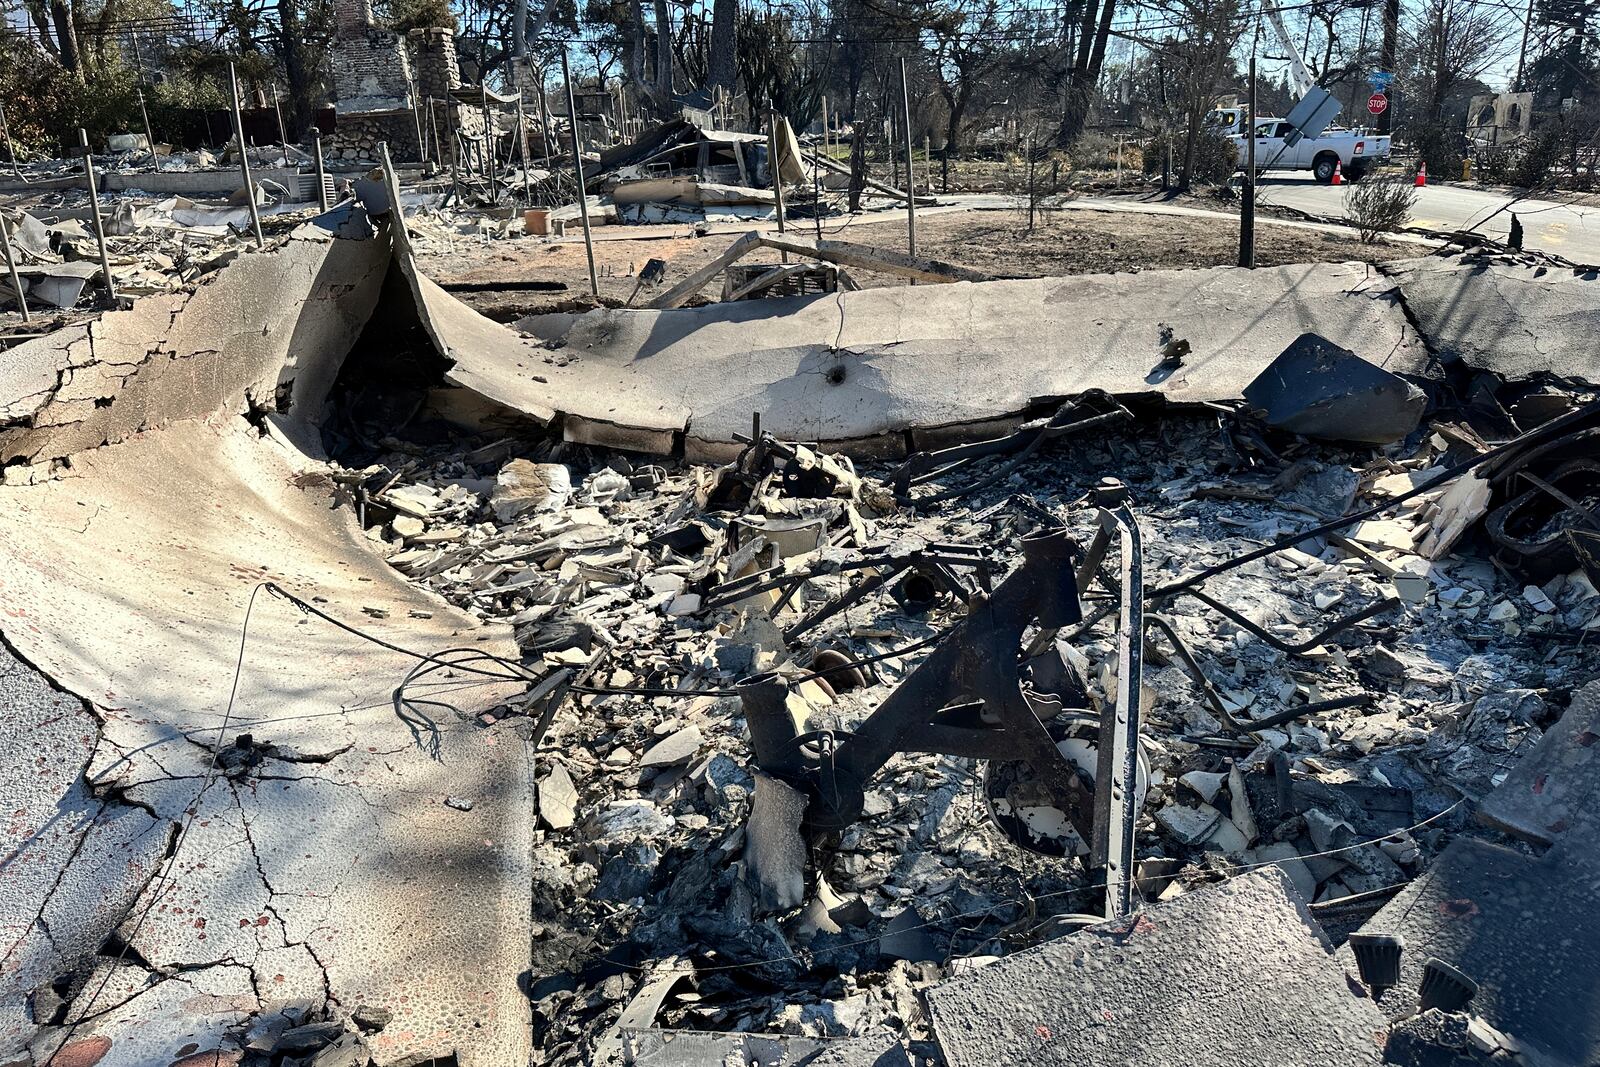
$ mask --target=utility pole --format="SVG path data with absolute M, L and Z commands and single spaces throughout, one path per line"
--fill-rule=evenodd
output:
M 1380 57 L 1380 66 L 1383 73 L 1394 76 L 1397 59 L 1397 44 L 1400 9 L 1399 0 L 1384 0 L 1383 23 L 1383 33 Z M 1378 132 L 1382 134 L 1391 133 L 1395 106 L 1392 98 L 1390 104 L 1378 117 Z
M 899 68 L 902 91 L 902 98 L 904 125 L 904 147 L 906 170 L 906 183 L 908 222 L 908 245 L 910 255 L 917 256 L 917 245 L 912 136 L 910 123 L 909 98 L 906 59 L 902 55 L 899 59 Z
M 114 305 L 117 298 L 114 280 L 111 269 L 103 218 L 101 216 L 92 155 L 86 130 L 80 127 L 79 138 L 84 162 L 93 224 L 105 286 L 109 298 Z
M 1245 177 L 1242 193 L 1238 265 L 1243 268 L 1254 269 L 1254 241 L 1256 186 L 1255 122 L 1257 105 L 1256 98 L 1256 57 L 1253 50 L 1248 63 L 1248 120 L 1244 126 L 1246 142 L 1246 160 Z
M 1533 0 L 1529 0 L 1525 16 L 1518 63 L 1517 73 L 1512 85 L 1513 91 L 1525 91 L 1524 78 L 1525 66 L 1529 43 L 1531 26 L 1533 21 L 1534 7 Z
M 598 284 L 593 251 L 591 228 L 587 204 L 586 186 L 580 148 L 578 116 L 566 48 L 561 51 L 562 68 L 567 106 L 581 221 L 583 229 L 589 277 L 592 295 L 598 300 Z
M 234 65 L 231 61 L 229 65 L 230 87 L 230 99 L 248 208 L 257 249 L 264 248 L 264 238 L 260 220 L 255 187 L 252 180 L 243 126 L 236 73 Z

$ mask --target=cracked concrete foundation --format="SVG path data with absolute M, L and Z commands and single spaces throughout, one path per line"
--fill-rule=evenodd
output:
M 373 630 L 405 646 L 515 652 L 508 629 L 484 626 L 408 584 L 369 550 L 349 503 L 318 460 L 315 425 L 344 355 L 371 313 L 387 260 L 387 241 L 353 236 L 347 212 L 343 236 L 309 225 L 267 252 L 246 254 L 190 293 L 152 298 L 4 353 L 2 445 L 13 472 L 0 489 L 0 586 L 5 592 L 0 692 L 20 739 L 0 750 L 15 847 L 0 866 L 0 914 L 7 948 L 0 969 L 0 1055 L 139 1066 L 216 1048 L 225 1028 L 280 1003 L 308 1002 L 337 1016 L 365 1005 L 392 1010 L 396 1022 L 371 1042 L 380 1063 L 457 1051 L 462 1063 L 502 1063 L 527 1058 L 527 1010 L 518 985 L 529 959 L 527 890 L 532 788 L 520 733 L 478 717 L 516 690 L 444 674 L 405 722 L 395 714 L 393 688 L 413 661 L 307 618 L 261 588 L 265 581 L 343 606 Z M 56 981 L 70 985 L 71 1016 L 49 1027 L 32 995 Z M 244 736 L 260 758 L 241 764 L 218 755 Z M 474 798 L 470 812 L 443 804 L 445 796 Z
M 13 843 L 0 861 L 0 1059 L 74 1048 L 106 1067 L 165 1062 L 217 1047 L 228 1027 L 289 1002 L 309 1002 L 342 1016 L 365 1004 L 395 1012 L 372 1046 L 380 1064 L 455 1051 L 465 1065 L 525 1062 L 529 1056 L 530 887 L 536 881 L 533 786 L 521 719 L 484 715 L 522 688 L 443 674 L 422 713 L 397 714 L 395 684 L 414 661 L 316 621 L 263 589 L 264 581 L 353 614 L 362 627 L 405 648 L 517 654 L 509 627 L 484 624 L 406 581 L 376 555 L 322 457 L 315 432 L 344 357 L 377 305 L 390 247 L 350 210 L 239 259 L 190 292 L 156 297 L 0 353 L 0 591 L 0 693 L 15 740 L 0 749 L 0 788 Z M 1419 261 L 1385 276 L 1358 265 L 1169 272 L 891 289 L 660 312 L 606 310 L 525 322 L 522 336 L 470 311 L 416 270 L 400 233 L 397 261 L 452 385 L 560 428 L 572 440 L 657 452 L 725 449 L 757 410 L 772 433 L 886 455 L 993 427 L 1052 399 L 1097 388 L 1191 402 L 1232 398 L 1300 332 L 1316 331 L 1397 372 L 1421 372 L 1436 351 L 1511 374 L 1588 372 L 1594 361 L 1571 340 L 1541 337 L 1586 328 L 1597 312 L 1593 278 L 1562 278 L 1551 299 L 1508 299 L 1536 268 Z M 66 978 L 74 995 L 66 1025 L 43 1025 L 33 993 Z M 1164 345 L 1186 339 L 1191 354 L 1173 374 L 1159 369 Z
M 188 292 L 149 296 L 87 323 L 66 328 L 0 352 L 0 464 L 41 464 L 182 419 L 205 416 L 215 411 L 291 410 L 314 422 L 320 414 L 342 358 L 373 311 L 387 262 L 389 242 L 373 235 L 360 209 L 344 208 L 296 229 L 286 240 L 264 251 L 246 252 Z

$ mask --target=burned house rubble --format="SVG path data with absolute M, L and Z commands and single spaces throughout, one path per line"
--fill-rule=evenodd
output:
M 588 306 L 494 322 L 430 276 L 425 219 L 390 172 L 328 212 L 285 218 L 270 238 L 99 313 L 71 316 L 0 351 L 0 780 L 11 825 L 0 870 L 0 1064 L 330 1067 L 510 1064 L 1589 1064 L 1600 1058 L 1593 923 L 1600 723 L 1600 376 L 1592 351 L 1600 281 L 1555 262 L 1494 251 L 1361 263 L 999 279 L 954 264 L 794 233 L 755 235 L 635 308 Z M 760 248 L 849 271 L 852 259 L 916 284 L 705 301 L 701 291 Z M 619 161 L 628 182 L 684 182 L 715 198 L 722 168 L 764 165 L 745 143 L 682 130 Z M 33 217 L 16 236 L 48 258 L 71 229 Z

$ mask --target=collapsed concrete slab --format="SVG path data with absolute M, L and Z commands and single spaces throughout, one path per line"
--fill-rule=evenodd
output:
M 1123 921 L 1103 924 L 1004 958 L 976 972 L 947 981 L 927 992 L 929 1012 L 938 1041 L 952 1067 L 1012 1064 L 1128 1064 L 1149 1062 L 1154 1049 L 1163 1061 L 1196 1065 L 1297 1064 L 1319 1067 L 1378 1063 L 1385 1020 L 1369 1000 L 1353 995 L 1347 977 L 1329 955 L 1326 940 L 1287 876 L 1274 867 L 1190 894 Z
M 401 682 L 417 661 L 310 618 L 263 588 L 268 580 L 402 647 L 516 654 L 508 627 L 486 627 L 408 583 L 372 552 L 347 498 L 316 459 L 316 423 L 344 358 L 375 304 L 389 252 L 358 213 L 342 212 L 261 253 L 247 253 L 190 292 L 150 298 L 0 354 L 0 454 L 10 463 L 0 496 L 0 586 L 5 592 L 0 690 L 16 735 L 0 752 L 17 845 L 0 873 L 0 916 L 12 934 L 0 975 L 0 1055 L 133 1066 L 228 1048 L 226 1029 L 277 1005 L 300 1001 L 337 1016 L 364 1006 L 393 1013 L 394 1023 L 370 1041 L 378 1063 L 455 1053 L 463 1064 L 526 1060 L 529 1020 L 519 981 L 529 964 L 528 853 L 534 799 L 521 736 L 480 716 L 523 688 L 481 679 L 430 679 L 408 697 Z
M 1600 321 L 1600 280 L 1594 271 L 1523 265 L 1510 262 L 1461 257 L 1420 259 L 1387 265 L 1384 269 L 1403 290 L 1406 304 L 1416 324 L 1442 359 L 1463 359 L 1468 365 L 1516 378 L 1550 374 L 1600 383 L 1600 360 L 1593 351 L 1596 326 Z
M 109 312 L 85 324 L 70 326 L 0 352 L 0 464 L 40 463 L 120 440 L 139 431 L 219 411 L 292 410 L 312 421 L 320 414 L 341 362 L 375 307 L 389 255 L 389 242 L 373 235 L 360 209 L 346 208 L 297 228 L 286 240 L 265 250 L 245 252 L 189 291 L 141 298 L 127 310 Z
M 32 665 L 95 706 L 102 725 L 82 783 L 60 790 L 66 808 L 110 792 L 136 806 L 122 821 L 161 847 L 172 827 L 188 823 L 187 837 L 160 879 L 147 885 L 153 864 L 102 871 L 75 859 L 60 864 L 62 909 L 83 909 L 81 947 L 119 920 L 139 967 L 136 981 L 119 977 L 96 999 L 96 976 L 72 1008 L 90 1016 L 206 970 L 237 969 L 251 998 L 194 1001 L 190 1014 L 235 1013 L 303 997 L 347 1012 L 364 1003 L 393 1010 L 397 1021 L 372 1041 L 382 1064 L 412 1053 L 458 1050 L 463 1063 L 511 1063 L 527 1056 L 527 1017 L 517 978 L 527 967 L 531 778 L 520 735 L 473 718 L 518 691 L 503 684 L 427 686 L 422 695 L 441 704 L 396 707 L 395 688 L 415 661 L 313 620 L 258 587 L 269 579 L 397 644 L 429 651 L 458 646 L 515 655 L 508 629 L 484 626 L 410 585 L 372 553 L 328 477 L 280 440 L 266 440 L 236 418 L 219 427 L 192 420 L 74 457 L 70 474 L 37 485 L 0 487 L 0 540 L 15 547 L 0 558 L 8 611 L 3 634 Z M 142 1025 L 136 1010 L 121 1030 L 96 1017 L 77 1030 L 112 1040 L 105 1064 L 150 1062 L 116 1050 Z M 14 1020 L 39 970 L 33 965 L 0 981 L 1 1019 Z M 239 745 L 245 734 L 256 757 L 237 766 L 215 754 Z M 137 892 L 139 902 L 126 917 L 96 918 Z M 49 1030 L 32 1039 L 36 1059 L 64 1034 Z M 444 804 L 445 797 L 471 798 L 470 810 Z M 237 700 L 229 700 L 243 641 Z
M 1498 788 L 1484 799 L 1476 815 L 1486 824 L 1544 847 L 1568 837 L 1594 840 L 1600 820 L 1600 682 L 1592 682 L 1576 692 L 1564 716 L 1541 737 L 1537 745 L 1512 768 Z
M 560 418 L 568 440 L 664 453 L 683 440 L 692 455 L 730 446 L 759 411 L 763 428 L 783 438 L 819 442 L 859 453 L 902 455 L 907 432 L 993 423 L 1059 398 L 1098 388 L 1118 395 L 1149 394 L 1184 403 L 1232 399 L 1300 334 L 1315 331 L 1392 372 L 1418 372 L 1426 361 L 1426 348 L 1404 318 L 1395 286 L 1362 264 L 1317 264 L 1248 271 L 1229 268 L 870 289 L 822 296 L 716 304 L 685 310 L 600 309 L 580 315 L 544 315 L 521 320 L 520 335 L 480 316 L 421 274 L 399 229 L 396 253 L 435 346 L 453 364 L 446 379 L 544 423 Z M 1164 352 L 1179 339 L 1189 345 L 1182 367 L 1163 366 Z
M 1600 936 L 1592 920 L 1593 901 L 1600 892 L 1600 861 L 1593 836 L 1564 842 L 1539 859 L 1470 838 L 1456 839 L 1424 874 L 1399 893 L 1362 928 L 1368 932 L 1398 934 L 1406 940 L 1399 985 L 1383 995 L 1381 1005 L 1390 1019 L 1402 1019 L 1417 1009 L 1419 986 L 1427 959 L 1433 956 L 1456 968 L 1479 985 L 1468 1010 L 1536 1054 L 1528 1062 L 1576 1067 L 1595 1063 L 1600 1056 L 1600 1014 L 1595 1009 L 1595 991 L 1600 988 Z M 1340 959 L 1353 970 L 1353 955 L 1348 945 L 1340 950 Z

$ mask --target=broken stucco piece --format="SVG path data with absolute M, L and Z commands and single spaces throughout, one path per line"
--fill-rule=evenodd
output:
M 137 299 L 130 308 L 0 351 L 0 463 L 40 462 L 66 456 L 176 421 L 226 411 L 299 409 L 306 418 L 319 416 L 342 360 L 373 311 L 388 259 L 388 241 L 334 236 L 333 227 L 350 234 L 349 208 L 300 227 L 281 243 L 262 252 L 246 252 L 189 291 Z
M 411 586 L 372 553 L 320 467 L 235 418 L 223 425 L 191 420 L 76 456 L 67 476 L 33 486 L 0 486 L 0 540 L 19 548 L 0 557 L 8 610 L 4 633 L 22 655 L 69 691 L 92 699 L 103 722 L 89 765 L 94 787 L 125 794 L 159 850 L 190 806 L 201 814 L 165 885 L 141 890 L 151 916 L 134 941 L 139 956 L 156 968 L 238 969 L 267 997 L 373 1005 L 395 1011 L 396 1021 L 372 1042 L 379 1063 L 457 1047 L 470 1065 L 523 1061 L 528 1055 L 527 1008 L 517 980 L 529 962 L 528 847 L 531 836 L 532 784 L 520 737 L 474 716 L 513 694 L 509 686 L 472 687 L 444 697 L 459 710 L 427 709 L 408 724 L 396 717 L 390 694 L 414 662 L 312 621 L 264 591 L 255 596 L 237 702 L 222 728 L 246 610 L 257 582 L 272 580 L 409 648 L 463 646 L 515 654 L 508 628 L 484 626 Z M 72 885 L 75 903 L 105 895 L 110 910 L 141 889 L 145 879 L 85 866 Z M 249 766 L 221 775 L 199 796 L 216 744 L 235 744 L 241 732 L 272 748 Z M 0 1018 L 21 1020 L 23 989 L 6 987 Z M 443 806 L 445 795 L 472 795 L 470 812 Z M 88 1031 L 122 1041 L 98 1020 Z M 53 789 L 70 804 L 70 786 Z

